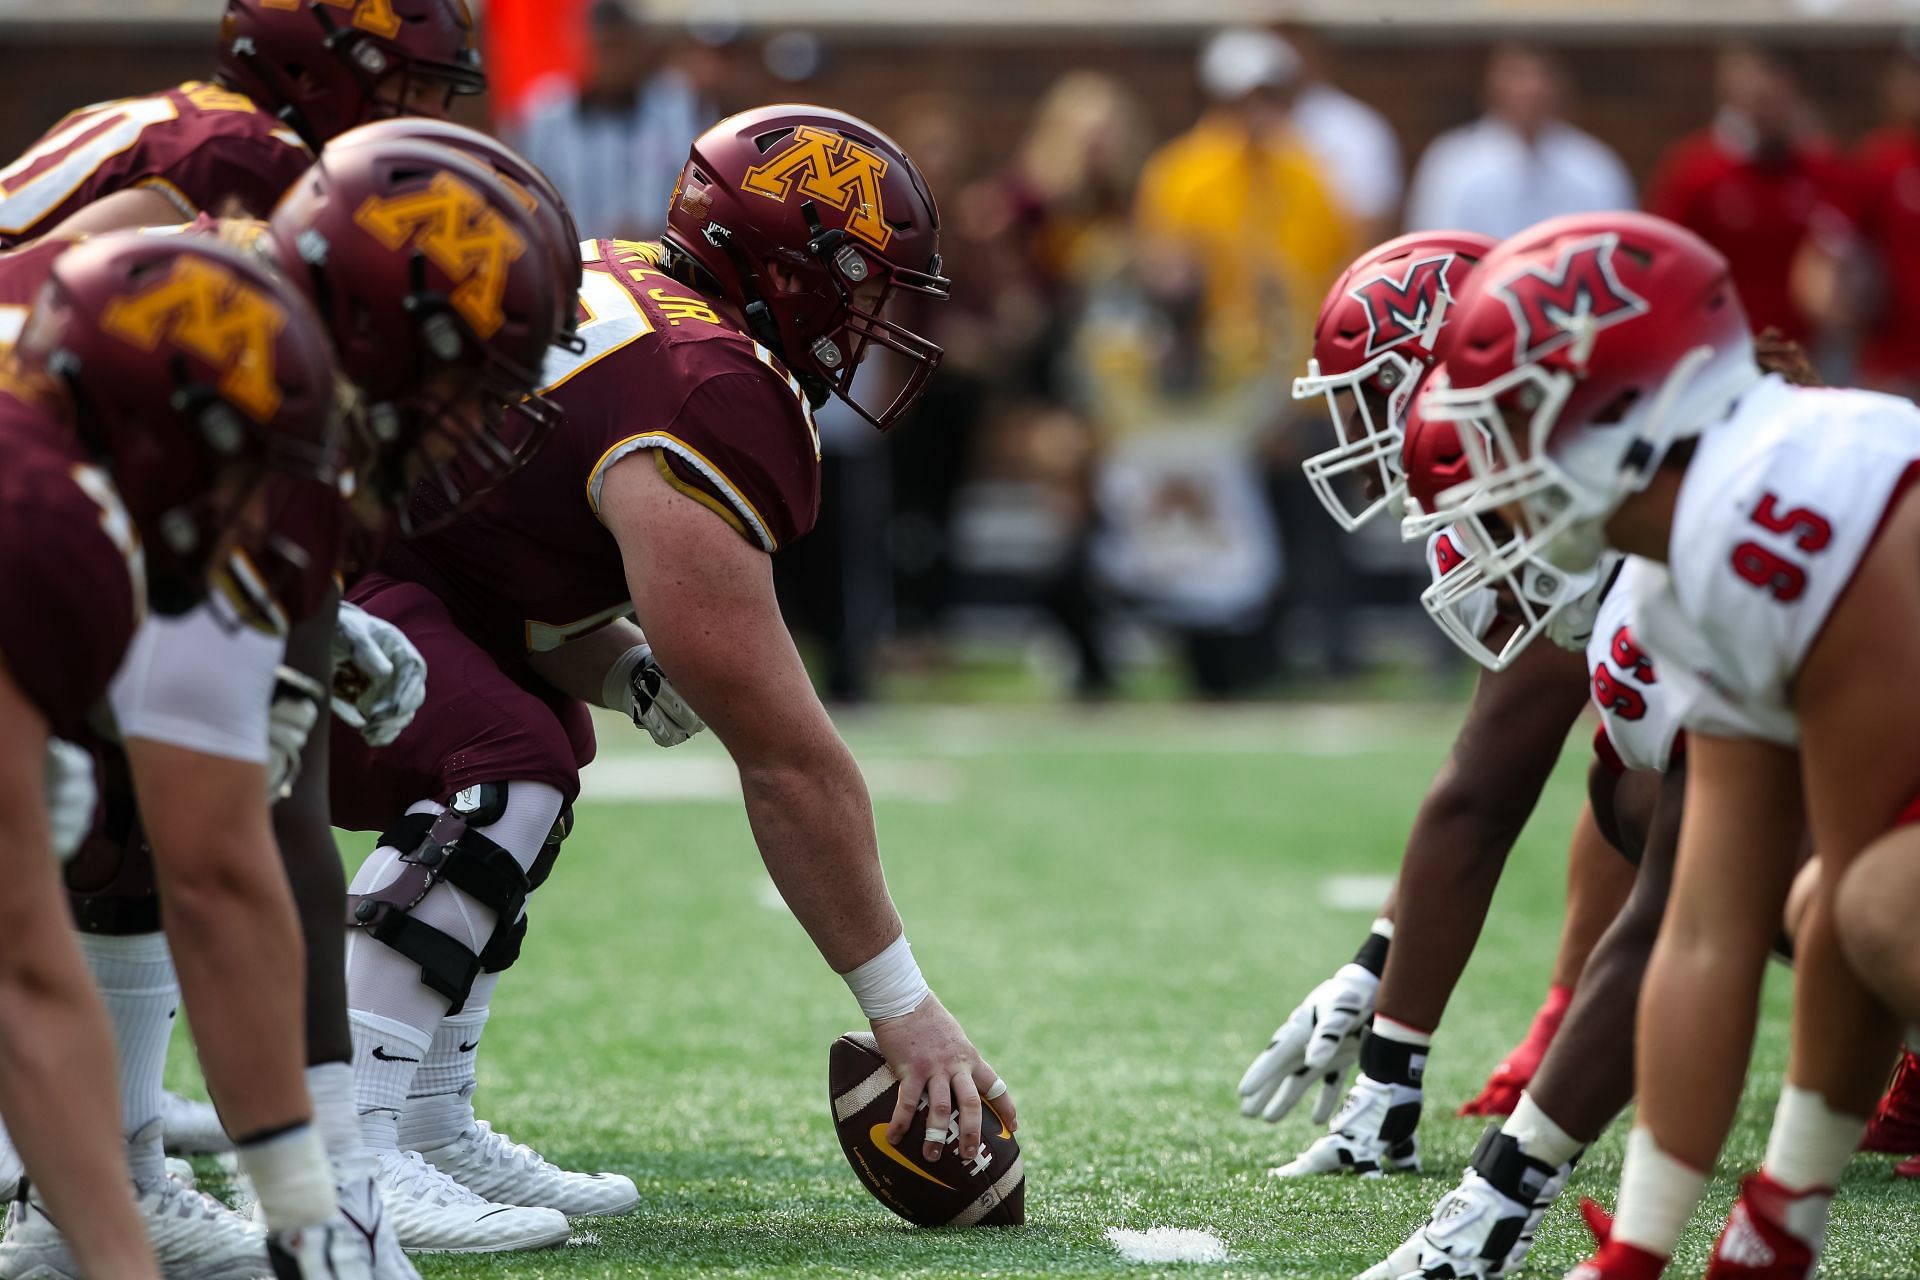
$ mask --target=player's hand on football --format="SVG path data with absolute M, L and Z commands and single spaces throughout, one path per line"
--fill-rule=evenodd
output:
M 1240 1081 L 1241 1114 L 1276 1122 L 1288 1114 L 1316 1081 L 1321 1087 L 1312 1115 L 1315 1124 L 1325 1124 L 1339 1102 L 1345 1077 L 1358 1060 L 1360 1036 L 1372 1015 L 1379 979 L 1361 965 L 1349 963 L 1313 990 L 1276 1030 L 1269 1044 L 1252 1062 Z
M 649 732 L 658 746 L 666 747 L 680 745 L 705 729 L 705 723 L 673 687 L 665 673 L 653 658 L 649 647 L 641 646 L 645 651 L 630 678 L 630 715 L 636 726 Z
M 333 711 L 343 722 L 359 731 L 371 747 L 389 746 L 409 724 L 423 702 L 426 689 L 426 662 L 417 649 L 400 629 L 346 601 L 340 603 L 333 645 Z
M 993 1111 L 1009 1131 L 1018 1129 L 1014 1101 L 996 1072 L 985 1062 L 952 1015 L 931 994 L 913 1013 L 870 1023 L 878 1046 L 901 1084 L 897 1104 L 886 1136 L 896 1148 L 911 1138 L 921 1138 L 926 1160 L 938 1160 L 953 1116 L 958 1115 L 960 1157 L 971 1162 L 980 1151 L 983 1098 L 991 1101 Z M 918 1118 L 921 1098 L 927 1100 L 924 1119 Z

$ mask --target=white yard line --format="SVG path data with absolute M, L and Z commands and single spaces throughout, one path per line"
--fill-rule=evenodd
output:
M 1106 1237 L 1125 1261 L 1148 1264 L 1189 1263 L 1222 1263 L 1228 1261 L 1228 1251 L 1222 1239 L 1209 1231 L 1182 1228 L 1156 1227 L 1141 1231 L 1112 1227 L 1105 1232 Z
M 642 755 L 616 755 L 598 760 L 582 773 L 582 799 L 590 802 L 649 803 L 711 802 L 737 804 L 741 797 L 736 767 L 723 755 L 684 755 L 656 752 Z M 879 757 L 860 762 L 870 790 L 876 799 L 947 805 L 960 798 L 962 780 L 959 769 L 949 762 Z
M 1322 905 L 1330 909 L 1373 912 L 1381 907 L 1394 886 L 1394 877 L 1388 875 L 1366 874 L 1344 874 L 1323 877 L 1319 885 L 1319 898 Z

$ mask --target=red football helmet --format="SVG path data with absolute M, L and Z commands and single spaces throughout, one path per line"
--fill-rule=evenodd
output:
M 1469 231 L 1417 232 L 1381 244 L 1354 261 L 1332 286 L 1320 311 L 1307 375 L 1293 381 L 1294 399 L 1325 396 L 1338 444 L 1303 461 L 1303 471 L 1328 512 L 1349 533 L 1383 510 L 1399 508 L 1406 490 L 1398 464 L 1403 425 L 1416 381 L 1433 362 L 1433 345 L 1472 268 L 1494 247 L 1495 240 Z M 1335 483 L 1351 473 L 1361 472 L 1364 505 L 1356 511 Z M 1342 404 L 1341 392 L 1351 397 L 1351 408 Z
M 379 449 L 369 480 L 403 533 L 417 533 L 468 508 L 532 455 L 562 416 L 559 407 L 537 393 L 545 353 L 556 332 L 565 282 L 556 277 L 560 248 L 546 240 L 547 227 L 518 195 L 489 170 L 438 143 L 394 137 L 332 148 L 285 194 L 269 219 L 265 249 L 311 298 L 330 331 L 343 374 L 359 388 L 365 424 Z
M 124 231 L 80 242 L 55 260 L 13 352 L 23 370 L 44 373 L 65 388 L 72 402 L 77 435 L 109 472 L 144 542 L 149 602 L 158 614 L 184 613 L 205 597 L 213 561 L 261 484 L 271 477 L 327 486 L 337 483 L 345 443 L 333 400 L 334 372 L 324 328 L 301 295 L 262 264 L 208 237 L 148 235 Z M 241 538 L 241 550 L 255 550 L 262 528 Z
M 1482 509 L 1428 516 L 1427 512 L 1444 511 L 1439 497 L 1474 479 L 1469 450 L 1462 443 L 1462 433 L 1479 430 L 1475 425 L 1428 417 L 1421 411 L 1427 397 L 1420 394 L 1407 411 L 1401 459 L 1410 511 L 1404 526 L 1413 537 L 1423 533 L 1443 539 L 1448 554 L 1439 557 L 1440 576 L 1423 591 L 1419 601 L 1443 632 L 1460 648 L 1489 670 L 1503 670 L 1542 633 L 1565 649 L 1584 648 L 1618 555 L 1609 554 L 1598 567 L 1584 572 L 1563 571 L 1534 554 L 1520 557 L 1518 570 L 1496 575 L 1493 569 L 1514 554 L 1517 536 L 1498 514 Z M 1445 381 L 1444 366 L 1422 381 Z
M 1575 573 L 1593 570 L 1605 547 L 1604 523 L 1627 497 L 1645 486 L 1674 440 L 1699 434 L 1759 378 L 1749 326 L 1724 257 L 1694 234 L 1661 218 L 1630 212 L 1602 212 L 1551 219 L 1507 240 L 1483 261 L 1458 301 L 1438 349 L 1446 377 L 1431 383 L 1421 399 L 1423 414 L 1476 425 L 1461 434 L 1474 480 L 1434 499 L 1441 509 L 1507 510 L 1520 536 L 1490 574 L 1514 573 L 1530 557 Z
M 336 138 L 330 146 L 344 147 L 396 138 L 411 138 L 442 144 L 482 162 L 520 194 L 542 228 L 542 241 L 561 250 L 556 261 L 556 276 L 567 286 L 561 305 L 561 325 L 555 342 L 579 353 L 585 349 L 576 335 L 580 313 L 577 295 L 584 278 L 580 234 L 565 200 L 544 173 L 505 144 L 485 133 L 449 121 L 417 116 L 404 116 L 358 127 Z
M 433 111 L 443 114 L 452 95 L 481 93 L 486 87 L 473 19 L 465 0 L 227 0 L 218 38 L 218 78 L 291 126 L 315 151 L 341 132 L 371 119 Z M 439 91 L 437 103 L 418 90 Z
M 893 140 L 856 117 L 826 108 L 788 104 L 763 107 L 726 118 L 695 141 L 668 210 L 668 268 L 743 309 L 751 334 L 792 369 L 817 406 L 831 393 L 884 431 L 916 402 L 943 353 L 938 345 L 882 318 L 886 301 L 897 290 L 945 300 L 952 286 L 941 273 L 936 203 L 917 167 Z M 905 382 L 886 408 L 876 411 L 852 396 L 852 383 L 869 343 L 887 347 L 909 363 Z

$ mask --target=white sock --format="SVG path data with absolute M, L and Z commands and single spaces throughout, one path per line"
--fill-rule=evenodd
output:
M 118 1052 L 123 1133 L 131 1135 L 161 1115 L 165 1063 L 180 991 L 164 933 L 118 936 L 79 934 L 81 947 L 105 1003 Z
M 1514 1111 L 1502 1126 L 1502 1132 L 1516 1139 L 1528 1156 L 1557 1168 L 1570 1160 L 1586 1145 L 1570 1135 L 1542 1111 L 1528 1092 L 1523 1092 Z
M 1637 1126 L 1630 1132 L 1621 1181 L 1620 1195 L 1612 1237 L 1662 1257 L 1670 1257 L 1705 1188 L 1707 1176 L 1662 1151 L 1648 1131 Z
M 1868 1120 L 1835 1111 L 1819 1093 L 1786 1083 L 1780 1097 L 1763 1164 L 1764 1173 L 1786 1189 L 1797 1193 L 1835 1186 L 1864 1134 Z
M 442 1021 L 416 1075 L 400 1122 L 399 1139 L 405 1149 L 431 1150 L 460 1137 L 475 1122 L 471 1099 L 477 1087 L 476 1066 L 478 1046 L 491 1009 L 487 1005 L 474 1006 L 470 1001 L 482 995 L 479 985 L 460 1015 L 450 1015 Z
M 303 1124 L 268 1138 L 237 1145 L 236 1156 L 258 1199 L 259 1209 L 270 1232 L 280 1232 L 325 1224 L 337 1215 L 338 1207 L 333 1174 L 321 1137 L 311 1124 Z
M 365 1153 L 366 1148 L 355 1103 L 354 1076 L 352 1066 L 344 1061 L 309 1066 L 306 1070 L 307 1088 L 314 1107 L 314 1126 L 319 1131 L 330 1161 L 338 1172 L 344 1164 Z
M 410 1086 L 431 1039 L 410 1025 L 351 1009 L 349 1019 L 353 1045 L 353 1101 L 366 1145 L 377 1151 L 398 1149 L 397 1122 L 406 1102 Z

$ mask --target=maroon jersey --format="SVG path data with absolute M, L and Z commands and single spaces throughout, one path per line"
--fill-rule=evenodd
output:
M 238 209 L 263 217 L 314 158 L 297 136 L 245 96 L 208 83 L 190 82 L 152 95 L 111 101 L 74 111 L 0 173 L 0 249 L 39 236 L 85 205 L 121 190 L 148 186 L 178 203 L 184 220 L 202 211 L 222 213 Z
M 566 410 L 566 420 L 531 461 L 476 511 L 443 531 L 390 549 L 382 564 L 389 574 L 432 586 L 465 632 L 502 663 L 561 644 L 630 610 L 620 549 L 598 517 L 601 488 L 607 469 L 632 453 L 650 449 L 670 482 L 715 512 L 751 543 L 770 553 L 808 531 L 817 516 L 820 487 L 818 432 L 800 385 L 769 352 L 726 322 L 699 293 L 659 272 L 654 246 L 602 240 L 590 245 L 581 295 L 583 355 L 554 350 L 544 371 L 547 392 Z
M 84 450 L 44 407 L 0 387 L 0 664 L 61 737 L 83 735 L 87 715 L 106 690 L 131 641 L 144 605 L 144 584 L 136 537 L 130 520 L 106 474 L 86 461 Z

